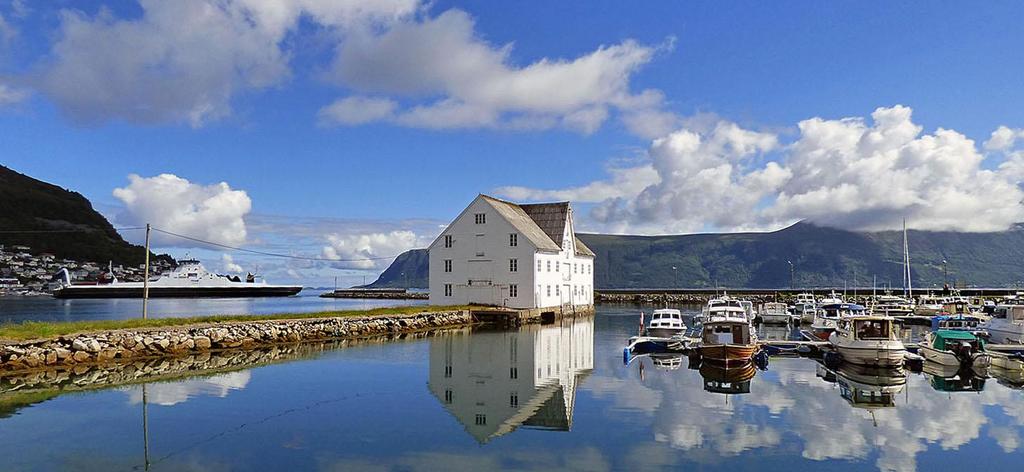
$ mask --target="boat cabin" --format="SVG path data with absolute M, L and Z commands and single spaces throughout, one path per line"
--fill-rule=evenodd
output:
M 723 319 L 706 322 L 703 327 L 702 342 L 706 345 L 747 345 L 751 344 L 751 327 L 749 323 L 743 320 L 735 319 Z
M 863 316 L 867 314 L 865 307 L 857 304 L 849 303 L 838 303 L 825 305 L 820 307 L 821 313 L 823 318 L 839 319 L 839 318 L 855 316 Z
M 1020 322 L 1024 322 L 1024 305 L 1008 304 L 997 305 L 993 310 L 992 315 L 992 319 L 1000 319 L 1015 323 Z
M 809 293 L 801 293 L 796 296 L 795 304 L 815 304 L 816 300 L 813 294 Z
M 649 327 L 654 328 L 662 327 L 669 328 L 675 328 L 682 327 L 684 324 L 680 310 L 674 309 L 655 309 L 651 316 Z
M 942 330 L 963 331 L 972 332 L 981 330 L 980 325 L 983 321 L 979 316 L 962 315 L 942 315 L 931 318 L 931 327 L 933 331 Z
M 972 306 L 967 301 L 961 300 L 956 301 L 944 302 L 942 310 L 944 314 L 956 315 L 957 314 L 964 314 L 968 315 L 974 313 Z
M 729 298 L 718 298 L 710 300 L 703 310 L 702 315 L 705 320 L 721 318 L 734 318 L 743 319 L 749 321 L 752 319 L 752 303 L 749 308 L 745 307 L 742 301 Z
M 782 303 L 769 302 L 764 304 L 762 308 L 763 313 L 769 315 L 788 315 L 788 308 L 786 304 Z
M 841 319 L 838 325 L 838 331 L 853 337 L 854 339 L 866 341 L 885 340 L 898 340 L 897 334 L 893 328 L 893 320 L 887 317 L 869 316 Z
M 972 333 L 966 331 L 946 330 L 937 330 L 931 337 L 931 348 L 941 351 L 955 351 L 961 348 L 965 344 L 970 345 L 972 351 L 976 352 L 984 348 L 984 342 Z

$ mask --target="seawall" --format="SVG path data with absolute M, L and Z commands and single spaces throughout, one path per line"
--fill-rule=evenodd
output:
M 443 311 L 393 315 L 311 318 L 226 322 L 208 324 L 126 329 L 89 333 L 75 334 L 48 339 L 24 341 L 6 341 L 0 344 L 0 374 L 49 368 L 56 366 L 84 366 L 156 358 L 185 356 L 190 354 L 241 348 L 255 348 L 282 344 L 390 335 L 470 325 L 475 321 L 468 310 Z

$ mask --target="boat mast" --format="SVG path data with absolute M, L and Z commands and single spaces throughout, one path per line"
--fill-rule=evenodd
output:
M 911 271 L 908 242 L 907 233 L 906 220 L 904 217 L 903 224 L 903 235 L 904 257 L 904 280 L 905 294 L 910 298 L 912 298 L 912 290 Z

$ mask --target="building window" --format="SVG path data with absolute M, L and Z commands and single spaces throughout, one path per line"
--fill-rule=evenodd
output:
M 537 263 L 537 268 L 538 272 L 542 272 L 542 261 L 538 260 Z
M 486 222 L 486 214 L 484 213 L 478 213 L 476 214 L 475 215 L 475 224 L 485 224 Z
M 450 284 L 444 284 L 444 296 L 449 297 L 453 296 L 452 295 L 452 285 Z
M 550 260 L 546 262 L 547 273 L 551 271 L 551 262 Z M 557 267 L 556 268 L 557 270 Z
M 509 296 L 513 298 L 518 297 L 518 285 L 516 284 L 510 284 L 509 289 Z
M 547 296 L 551 296 L 551 285 L 548 285 L 546 291 Z
M 452 248 L 453 246 L 453 239 L 452 235 L 445 235 L 444 238 L 444 247 L 447 248 Z
M 510 395 L 510 407 L 515 408 L 519 405 L 517 392 L 512 392 Z
M 558 272 L 561 270 L 559 268 L 561 264 L 556 262 L 555 267 L 555 271 Z
M 453 373 L 453 368 L 450 364 L 445 366 L 444 377 L 447 378 L 451 378 Z
M 486 415 L 482 414 L 476 414 L 475 417 L 475 424 L 478 425 L 486 425 Z
M 517 379 L 518 377 L 518 368 L 516 367 L 511 367 L 510 370 L 510 379 Z
M 518 245 L 518 234 L 514 233 L 513 233 L 509 235 L 509 243 L 511 247 L 517 247 Z
M 577 272 L 577 264 L 574 263 L 572 266 L 573 268 L 573 273 L 576 274 Z
M 444 272 L 448 273 L 452 272 L 452 260 L 444 260 Z
M 518 270 L 518 259 L 509 259 L 509 271 L 512 272 L 517 272 Z
M 556 285 L 555 288 L 555 294 L 556 296 L 560 296 L 560 286 Z
M 445 403 L 447 404 L 451 404 L 453 400 L 453 391 L 450 389 L 446 389 L 445 392 Z

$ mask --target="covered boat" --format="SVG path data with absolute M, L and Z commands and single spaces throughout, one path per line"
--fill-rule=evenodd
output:
M 924 341 L 920 343 L 918 351 L 926 360 L 944 365 L 955 366 L 973 367 L 979 369 L 987 367 L 990 363 L 990 356 L 984 352 L 984 342 L 972 333 L 960 330 L 940 330 L 926 333 Z
M 905 347 L 896 334 L 892 318 L 884 316 L 857 316 L 842 318 L 839 322 L 835 331 L 828 338 L 831 345 L 840 355 L 843 361 L 855 364 L 876 367 L 903 367 L 906 351 Z

